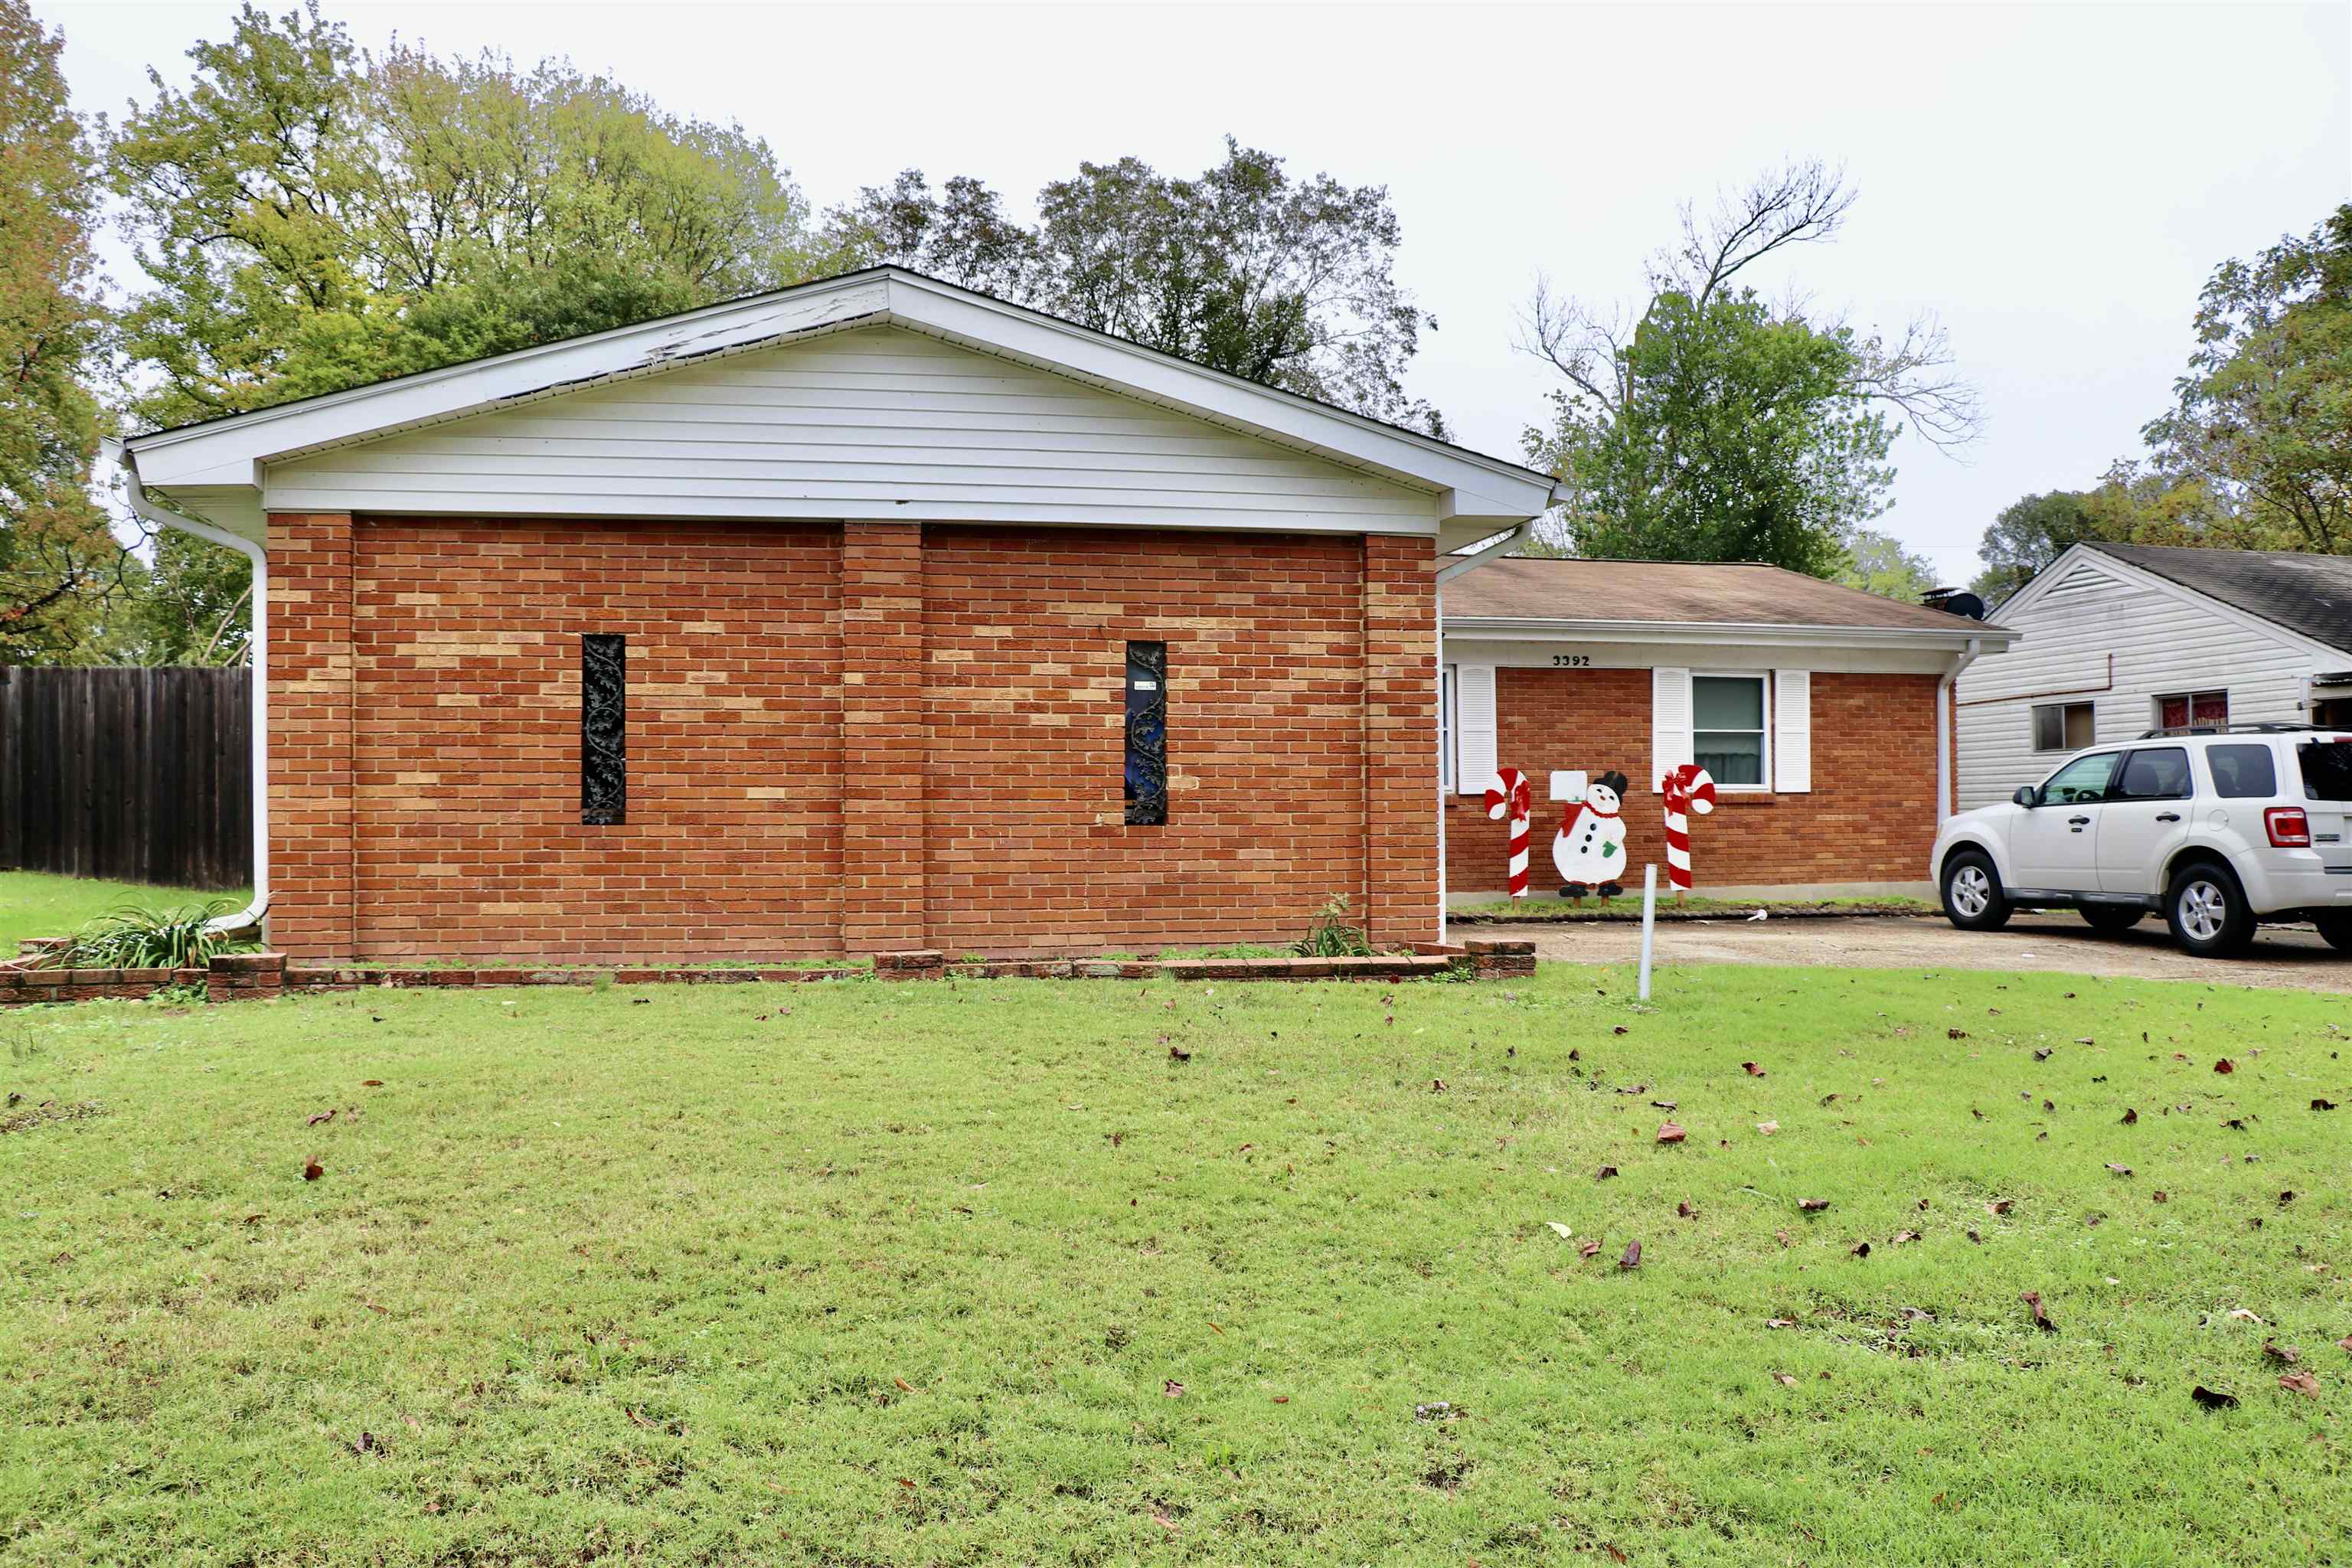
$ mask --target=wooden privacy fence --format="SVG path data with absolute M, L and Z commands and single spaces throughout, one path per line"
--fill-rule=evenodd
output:
M 10 668 L 0 670 L 0 868 L 212 889 L 249 883 L 252 866 L 250 670 L 189 668 Z

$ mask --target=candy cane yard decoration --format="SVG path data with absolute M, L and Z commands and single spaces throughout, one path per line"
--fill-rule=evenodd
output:
M 1668 773 L 1662 782 L 1669 881 L 1678 901 L 1693 886 L 1688 821 L 1688 813 L 1710 814 L 1717 803 L 1717 787 L 1709 773 L 1693 763 L 1682 763 Z
M 1508 896 L 1517 899 L 1528 897 L 1529 875 L 1529 836 L 1533 790 L 1528 778 L 1517 769 L 1501 768 L 1489 783 L 1485 797 L 1488 817 L 1501 821 L 1507 813 L 1509 819 Z

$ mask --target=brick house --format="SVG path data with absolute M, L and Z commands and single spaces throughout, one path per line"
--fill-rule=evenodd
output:
M 1383 944 L 1432 938 L 1439 923 L 1436 557 L 1539 513 L 1552 493 L 1549 477 L 894 268 L 879 268 L 450 368 L 131 439 L 120 454 L 142 515 L 245 550 L 257 568 L 257 892 L 273 945 L 300 958 L 757 959 L 918 947 L 1001 952 L 1292 938 L 1328 894 L 1347 893 Z
M 1493 899 L 1505 891 L 1507 826 L 1488 820 L 1482 797 L 1498 763 L 1519 769 L 1535 785 L 1531 892 L 1550 895 L 1561 886 L 1549 850 L 1565 812 L 1552 773 L 1622 772 L 1629 888 L 1638 893 L 1644 862 L 1665 863 L 1660 777 L 1695 759 L 1717 782 L 1717 808 L 1691 826 L 1696 892 L 1742 895 L 1932 894 L 1927 862 L 1938 823 L 1952 810 L 1951 690 L 1954 676 L 1979 654 L 2005 650 L 2018 633 L 1760 564 L 1507 559 L 1442 572 L 1444 869 L 1450 902 Z

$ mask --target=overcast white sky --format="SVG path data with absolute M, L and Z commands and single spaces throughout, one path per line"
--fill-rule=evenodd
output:
M 1843 162 L 1863 197 L 1844 237 L 1758 279 L 1771 293 L 1793 283 L 1858 322 L 1895 326 L 1922 308 L 1939 314 L 1989 415 L 1984 439 L 1959 463 L 1906 438 L 1888 528 L 1955 582 L 1973 573 L 1975 542 L 1999 508 L 2026 492 L 2089 483 L 2163 406 L 2188 352 L 2195 296 L 2214 264 L 2311 227 L 2352 193 L 2352 5 L 1966 5 L 1144 6 L 626 5 L 329 1 L 364 47 L 395 33 L 446 53 L 497 48 L 526 63 L 553 53 L 614 74 L 676 110 L 742 124 L 766 138 L 814 203 L 828 205 L 908 166 L 980 176 L 1019 203 L 1080 161 L 1135 153 L 1168 172 L 1194 173 L 1215 161 L 1227 131 L 1311 171 L 1388 187 L 1404 228 L 1399 274 L 1438 321 L 1409 377 L 1471 447 L 1517 458 L 1520 429 L 1542 414 L 1549 371 L 1512 349 L 1515 318 L 1538 270 L 1583 297 L 1630 296 L 1645 256 L 1674 237 L 1677 206 L 1793 155 Z M 184 81 L 189 43 L 228 33 L 234 0 L 125 4 L 33 0 L 36 14 L 68 31 L 67 66 L 79 107 L 118 113 L 152 66 Z

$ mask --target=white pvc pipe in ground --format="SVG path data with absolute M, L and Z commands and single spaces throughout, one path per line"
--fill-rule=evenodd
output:
M 1656 865 L 1652 863 L 1645 865 L 1638 986 L 1638 998 L 1646 1003 L 1651 997 L 1656 878 Z

